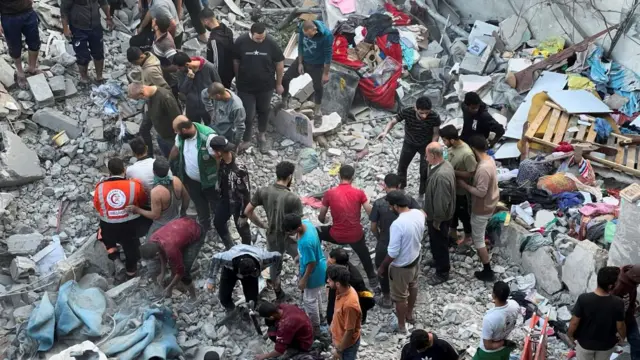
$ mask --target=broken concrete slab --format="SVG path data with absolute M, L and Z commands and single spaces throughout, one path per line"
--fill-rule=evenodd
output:
M 7 88 L 12 88 L 15 84 L 15 71 L 11 65 L 6 62 L 3 58 L 0 58 L 0 82 Z
M 329 76 L 329 80 L 323 87 L 323 98 L 321 108 L 322 114 L 330 114 L 335 112 L 343 119 L 347 119 L 360 79 L 358 73 L 351 69 L 336 63 L 332 63 Z
M 290 95 L 297 99 L 302 103 L 309 99 L 314 92 L 312 77 L 306 73 L 291 80 L 289 87 L 289 91 Z M 291 66 L 297 66 L 295 63 Z
M 512 221 L 511 221 L 509 225 L 504 227 L 499 238 L 496 243 L 496 246 L 506 248 L 506 254 L 509 259 L 516 264 L 521 262 L 522 257 L 522 253 L 520 251 L 520 247 L 522 242 L 523 236 L 530 233 L 528 230 Z
M 86 123 L 86 131 L 91 139 L 100 141 L 104 140 L 104 130 L 103 123 L 102 119 L 93 117 L 88 117 Z
M 42 126 L 57 132 L 64 130 L 69 137 L 73 139 L 79 137 L 82 133 L 82 128 L 79 126 L 78 121 L 57 110 L 50 108 L 45 108 L 37 111 L 32 117 L 33 121 Z
M 19 136 L 7 130 L 0 130 L 0 142 L 4 151 L 0 152 L 0 188 L 9 187 L 26 184 L 44 178 L 44 174 L 43 170 L 40 166 L 40 162 L 36 151 L 32 150 L 25 145 Z
M 16 234 L 11 236 L 4 241 L 7 245 L 9 254 L 14 255 L 22 255 L 26 256 L 35 254 L 38 248 L 42 242 L 44 238 L 44 236 L 38 233 L 32 233 L 30 234 Z
M 638 250 L 640 247 L 640 220 L 640 208 L 637 204 L 637 201 L 633 202 L 628 200 L 623 197 L 620 204 L 620 214 L 618 218 L 618 223 L 615 235 L 609 251 L 608 266 L 621 266 L 629 264 L 636 264 L 640 263 L 640 253 Z
M 73 257 L 73 256 L 66 259 L 60 261 L 54 266 L 53 270 L 57 275 L 59 280 L 54 284 L 56 290 L 65 283 L 70 280 L 74 280 L 78 279 L 82 277 L 84 273 L 84 269 L 85 265 L 88 261 L 84 256 Z
M 78 92 L 77 88 L 74 83 L 72 79 L 68 78 L 66 78 L 65 81 L 65 92 L 64 96 L 68 98 L 74 96 Z
M 520 47 L 525 42 L 531 40 L 531 33 L 528 29 L 528 25 L 524 17 L 516 15 L 512 15 L 500 23 L 499 30 L 500 38 L 504 41 L 506 50 L 513 51 Z
M 108 288 L 108 283 L 106 279 L 100 275 L 96 273 L 90 273 L 83 276 L 78 283 L 79 287 L 83 289 L 94 288 L 94 287 L 99 288 L 106 292 Z
M 460 65 L 460 74 L 473 74 L 482 75 L 484 72 L 492 56 L 496 41 L 492 36 L 479 36 L 476 40 L 486 45 L 486 46 L 479 55 L 475 55 L 468 51 L 466 53 Z M 470 38 L 470 44 L 471 42 L 471 36 Z
M 335 112 L 328 115 L 323 115 L 322 122 L 321 126 L 317 127 L 313 126 L 313 136 L 323 135 L 334 131 L 338 129 L 341 124 L 341 117 Z
M 27 305 L 14 309 L 14 310 L 12 314 L 15 324 L 19 324 L 28 320 L 31 313 L 34 307 L 33 305 Z
M 313 125 L 307 116 L 292 110 L 283 110 L 278 112 L 272 120 L 273 125 L 278 132 L 287 138 L 302 144 L 308 147 L 313 147 Z
M 48 83 L 44 73 L 32 76 L 26 78 L 29 85 L 31 91 L 38 106 L 44 107 L 54 105 L 55 101 L 54 99 L 54 95 Z
M 53 77 L 49 79 L 49 85 L 52 92 L 55 97 L 57 97 L 64 96 L 66 92 L 66 87 L 65 78 L 63 75 L 59 75 Z
M 118 297 L 128 292 L 133 290 L 138 287 L 140 281 L 140 277 L 135 277 L 113 288 L 106 292 L 107 296 L 113 299 Z
M 597 272 L 606 265 L 608 257 L 607 251 L 601 248 L 596 244 L 588 240 L 579 241 L 571 254 L 567 256 L 562 267 L 562 280 L 567 286 L 572 296 L 576 299 L 581 294 L 595 290 L 597 286 Z
M 560 275 L 558 270 L 559 264 L 556 258 L 556 250 L 551 246 L 544 246 L 534 251 L 524 251 L 522 255 L 522 261 L 521 265 L 525 273 L 534 273 L 536 280 L 536 287 L 548 295 L 554 294 L 562 289 L 562 283 L 560 280 Z
M 11 260 L 10 271 L 11 277 L 14 281 L 18 281 L 22 278 L 26 278 L 30 275 L 35 275 L 37 272 L 37 267 L 36 263 L 32 260 L 26 257 L 18 256 Z

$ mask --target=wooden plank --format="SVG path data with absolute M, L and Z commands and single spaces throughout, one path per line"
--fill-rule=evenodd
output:
M 545 105 L 541 108 L 539 112 L 536 116 L 534 120 L 529 126 L 525 135 L 526 139 L 530 139 L 534 137 L 538 129 L 545 119 L 547 115 L 551 109 L 550 107 Z
M 569 120 L 567 130 L 570 128 L 574 127 L 578 127 L 577 120 L 578 122 L 578 118 L 574 116 L 569 115 Z M 565 131 L 564 141 L 570 143 L 576 136 L 577 132 L 573 132 Z
M 595 130 L 595 126 L 593 125 L 592 124 L 589 128 L 589 129 L 586 140 L 590 142 L 595 142 L 596 136 L 597 134 Z
M 558 145 L 545 140 L 533 137 L 533 138 L 528 139 L 532 142 L 538 143 L 538 144 L 549 147 L 552 149 L 554 149 Z
M 580 125 L 578 125 L 579 130 L 576 136 L 576 139 L 580 140 L 584 140 L 584 137 L 586 133 L 587 127 L 587 126 L 578 124 Z
M 628 149 L 627 153 L 626 166 L 630 168 L 635 169 L 636 161 L 636 146 L 629 146 Z
M 559 118 L 562 112 L 556 109 L 553 109 L 552 113 L 547 126 L 543 139 L 545 141 L 551 142 L 551 139 L 554 133 Z
M 592 156 L 589 154 L 584 154 L 583 157 L 594 162 L 611 167 L 611 168 L 625 172 L 631 175 L 640 177 L 640 170 L 633 169 L 616 163 L 608 160 L 599 158 L 594 156 Z
M 554 136 L 553 143 L 557 144 L 563 141 L 568 124 L 570 118 L 568 114 L 563 112 L 560 117 L 558 126 Z
M 618 144 L 617 149 L 618 147 L 618 152 L 615 158 L 615 162 L 619 164 L 622 164 L 624 159 L 625 149 L 625 147 Z

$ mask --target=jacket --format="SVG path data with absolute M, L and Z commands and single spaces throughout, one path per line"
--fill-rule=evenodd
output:
M 66 18 L 70 26 L 81 30 L 91 30 L 97 28 L 102 28 L 101 22 L 100 7 L 108 5 L 107 0 L 62 0 L 60 8 L 61 16 Z
M 235 75 L 233 65 L 233 46 L 234 40 L 233 31 L 223 23 L 220 23 L 219 26 L 211 30 L 209 36 L 209 40 L 207 44 L 207 48 L 206 59 L 213 64 L 221 78 L 223 84 L 226 88 L 230 88 L 233 79 Z
M 0 3 L 0 15 L 4 16 L 17 15 L 25 13 L 33 10 L 33 0 L 2 0 Z
M 411 343 L 404 346 L 401 352 L 401 360 L 422 360 L 426 359 L 439 360 L 458 360 L 458 354 L 454 348 L 446 341 L 440 339 L 433 333 L 433 344 L 424 351 L 420 353 Z
M 227 138 L 228 141 L 238 145 L 242 141 L 246 126 L 245 123 L 246 113 L 242 101 L 236 94 L 229 90 L 226 90 L 231 94 L 231 99 L 227 101 L 219 101 L 209 98 L 208 89 L 203 89 L 201 93 L 201 99 L 209 116 L 211 126 L 217 133 L 226 137 L 234 133 L 234 138 Z
M 207 283 L 215 286 L 218 282 L 218 275 L 223 267 L 234 270 L 233 260 L 238 257 L 247 255 L 257 260 L 261 271 L 278 262 L 282 256 L 279 252 L 269 252 L 264 249 L 249 245 L 239 244 L 224 252 L 218 253 L 212 257 L 209 269 Z
M 142 71 L 141 72 L 142 83 L 145 85 L 151 85 L 166 89 L 171 90 L 168 84 L 164 78 L 163 73 L 161 66 L 160 61 L 153 53 L 149 52 L 145 52 L 146 59 L 144 61 L 141 66 Z
M 330 64 L 332 59 L 333 49 L 333 35 L 323 22 L 318 20 L 314 20 L 317 30 L 316 35 L 311 38 L 309 38 L 304 35 L 302 23 L 299 27 L 298 53 L 303 56 L 303 62 L 305 63 L 317 65 L 324 64 Z
M 440 222 L 451 220 L 455 212 L 456 184 L 455 172 L 450 162 L 444 161 L 430 170 L 429 171 L 426 183 L 425 196 L 425 202 L 424 209 L 427 215 L 427 220 L 431 221 Z
M 125 209 L 130 205 L 142 206 L 146 204 L 147 198 L 143 185 L 138 179 L 126 179 L 120 176 L 112 176 L 100 181 L 96 186 L 94 193 L 94 207 L 98 213 L 101 220 L 107 223 L 124 223 L 138 218 L 141 215 L 131 213 Z
M 201 93 L 203 89 L 207 89 L 213 82 L 221 82 L 220 77 L 213 64 L 201 57 L 192 57 L 192 60 L 196 60 L 200 61 L 200 67 L 192 79 L 187 76 L 187 72 L 180 72 L 178 76 L 178 89 L 186 98 L 186 107 L 195 114 L 203 114 L 207 112 L 201 98 Z
M 482 103 L 480 106 L 479 111 L 475 114 L 470 113 L 466 105 L 462 104 L 463 118 L 463 127 L 460 138 L 466 143 L 473 135 L 479 134 L 487 138 L 488 138 L 491 131 L 496 135 L 493 141 L 496 141 L 504 135 L 505 131 L 504 127 L 494 119 L 488 111 L 486 104 Z
M 229 164 L 228 164 L 221 160 L 219 169 L 218 170 L 218 181 L 215 188 L 219 191 L 222 198 L 228 198 L 231 204 L 240 204 L 239 208 L 244 210 L 250 201 L 250 182 L 248 170 L 244 164 L 243 164 L 233 154 L 233 161 Z
M 622 267 L 615 287 L 611 294 L 619 297 L 624 301 L 626 314 L 626 319 L 629 320 L 635 317 L 635 313 L 637 296 L 637 286 L 640 285 L 640 265 L 627 265 Z
M 174 142 L 175 134 L 172 124 L 174 119 L 179 115 L 181 115 L 181 111 L 177 101 L 170 90 L 162 87 L 158 87 L 156 93 L 147 100 L 147 110 L 140 128 L 140 134 L 147 134 L 150 130 L 152 126 L 161 138 L 166 141 L 172 143 Z
M 216 186 L 217 180 L 217 162 L 215 158 L 209 154 L 207 147 L 207 139 L 209 135 L 216 134 L 214 130 L 205 125 L 198 123 L 193 123 L 197 131 L 198 162 L 200 174 L 200 180 L 201 188 L 205 189 Z M 178 177 L 184 182 L 186 177 L 184 155 L 184 139 L 177 137 L 178 140 L 176 144 L 180 152 L 178 167 Z

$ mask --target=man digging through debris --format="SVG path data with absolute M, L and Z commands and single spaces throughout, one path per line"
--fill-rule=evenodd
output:
M 289 85 L 292 79 L 307 73 L 311 76 L 313 83 L 315 108 L 314 109 L 314 126 L 318 127 L 322 125 L 322 119 L 321 106 L 323 95 L 323 85 L 329 81 L 329 74 L 333 51 L 332 47 L 333 43 L 333 36 L 324 23 L 318 20 L 305 20 L 299 28 L 298 57 L 285 73 L 282 84 L 284 89 L 282 96 L 282 101 L 281 108 L 288 108 L 290 96 L 289 91 Z
M 268 333 L 269 337 L 275 344 L 274 350 L 268 353 L 256 355 L 254 359 L 259 360 L 273 359 L 277 358 L 288 359 L 297 354 L 310 351 L 314 341 L 314 335 L 311 321 L 305 312 L 297 306 L 289 304 L 283 304 L 277 305 L 267 302 L 262 302 L 257 308 L 258 314 L 265 319 L 265 323 L 268 328 Z
M 33 8 L 33 0 L 5 0 L 0 2 L 0 19 L 1 23 L 0 30 L 0 37 L 4 37 L 8 48 L 10 57 L 14 60 L 16 71 L 16 81 L 21 89 L 25 89 L 28 85 L 25 73 L 34 75 L 40 72 L 37 68 L 37 61 L 41 44 L 38 26 L 39 21 L 36 13 Z M 22 37 L 24 33 L 28 51 L 28 66 L 26 70 L 23 70 L 22 57 L 22 50 L 23 46 Z

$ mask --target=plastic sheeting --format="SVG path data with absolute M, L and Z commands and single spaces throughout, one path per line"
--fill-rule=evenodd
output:
M 55 355 L 49 358 L 49 360 L 78 360 L 78 354 L 86 355 L 81 358 L 89 358 L 93 360 L 108 360 L 104 353 L 102 353 L 96 345 L 90 341 L 85 341 L 79 344 L 72 346 L 58 354 Z
M 587 61 L 590 66 L 589 76 L 601 91 L 606 90 L 605 88 L 610 88 L 614 90 L 616 94 L 623 96 L 630 100 L 619 110 L 626 115 L 631 116 L 640 110 L 640 103 L 638 91 L 640 88 L 640 77 L 630 70 L 618 63 L 614 62 L 602 62 L 603 51 L 602 47 L 596 46 Z

